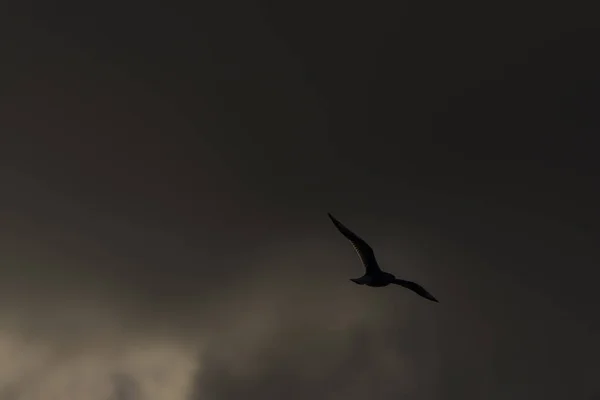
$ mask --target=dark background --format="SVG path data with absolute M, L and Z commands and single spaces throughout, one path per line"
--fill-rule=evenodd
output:
M 479 399 L 597 399 L 600 394 L 597 294 L 600 228 L 598 140 L 600 95 L 598 40 L 593 11 L 543 3 L 393 2 L 199 2 L 143 3 L 65 2 L 2 8 L 0 19 L 0 365 L 0 399 L 65 398 L 77 387 L 79 399 L 93 400 L 110 391 L 114 399 Z M 385 270 L 421 283 L 441 301 L 435 305 L 399 288 L 369 289 L 348 282 L 362 273 L 358 258 L 326 217 L 329 211 L 373 245 Z M 149 366 L 169 378 L 157 379 Z

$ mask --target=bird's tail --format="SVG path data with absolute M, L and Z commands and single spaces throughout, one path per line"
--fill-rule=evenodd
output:
M 362 277 L 358 278 L 351 278 L 351 282 L 352 281 L 360 285 L 364 285 L 369 283 L 370 281 L 370 277 L 367 275 L 363 275 Z

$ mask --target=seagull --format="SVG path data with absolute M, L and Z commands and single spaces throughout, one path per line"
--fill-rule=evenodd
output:
M 350 241 L 362 262 L 367 272 L 361 278 L 349 279 L 359 285 L 365 285 L 373 287 L 384 287 L 393 284 L 399 285 L 411 290 L 417 294 L 433 302 L 438 302 L 438 300 L 418 284 L 413 282 L 396 278 L 393 274 L 382 271 L 377 262 L 373 249 L 362 239 L 345 226 L 329 213 L 327 214 L 338 230 Z

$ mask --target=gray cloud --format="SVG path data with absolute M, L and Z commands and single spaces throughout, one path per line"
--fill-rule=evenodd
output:
M 2 361 L 2 396 L 21 400 L 42 398 L 40 393 L 94 400 L 110 395 L 126 396 L 123 382 L 115 388 L 115 373 L 137 384 L 137 399 L 176 399 L 298 398 L 350 399 L 407 397 L 413 399 L 454 398 L 482 396 L 502 390 L 518 399 L 535 392 L 551 395 L 558 390 L 544 385 L 547 376 L 575 382 L 594 378 L 574 375 L 559 366 L 592 357 L 596 349 L 584 346 L 592 342 L 588 326 L 571 318 L 538 294 L 514 282 L 509 288 L 496 283 L 504 279 L 500 273 L 478 277 L 460 264 L 465 258 L 440 241 L 433 255 L 400 232 L 396 238 L 383 239 L 384 234 L 372 234 L 381 261 L 393 271 L 426 283 L 443 302 L 433 305 L 402 289 L 366 290 L 347 281 L 362 272 L 352 248 L 326 223 L 315 229 L 321 235 L 282 238 L 280 242 L 225 257 L 219 265 L 231 273 L 206 271 L 189 275 L 195 266 L 162 265 L 163 269 L 151 267 L 152 279 L 142 279 L 133 262 L 133 273 L 122 273 L 122 280 L 93 273 L 92 265 L 79 264 L 91 273 L 68 276 L 76 262 L 65 254 L 20 254 L 28 268 L 5 261 L 3 286 L 20 288 L 3 294 Z M 157 234 L 146 251 L 152 256 L 162 237 Z M 98 219 L 94 227 L 106 227 L 105 221 Z M 569 342 L 568 349 L 559 344 Z
M 591 399 L 599 393 L 597 288 L 598 196 L 593 135 L 596 119 L 593 92 L 598 68 L 583 40 L 546 45 L 544 38 L 563 36 L 532 23 L 520 24 L 493 10 L 499 21 L 482 24 L 452 2 L 453 14 L 441 3 L 419 16 L 387 12 L 383 20 L 363 5 L 342 10 L 320 1 L 317 8 L 285 9 L 283 1 L 266 10 L 251 3 L 194 2 L 198 9 L 166 9 L 122 1 L 117 10 L 81 3 L 76 19 L 55 4 L 34 16 L 0 15 L 3 36 L 0 105 L 0 400 L 99 399 L 138 400 L 339 399 Z M 329 210 L 372 243 L 384 268 L 422 283 L 442 302 L 434 305 L 400 288 L 369 290 L 347 281 L 363 272 L 351 248 L 327 220 Z M 430 17 L 433 8 L 443 20 Z

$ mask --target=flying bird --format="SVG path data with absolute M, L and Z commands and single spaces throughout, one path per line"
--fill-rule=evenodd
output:
M 359 285 L 365 285 L 373 287 L 382 287 L 394 284 L 402 286 L 431 301 L 438 302 L 438 300 L 417 283 L 396 278 L 393 274 L 382 271 L 377 262 L 373 249 L 362 239 L 345 226 L 329 213 L 327 214 L 338 230 L 350 241 L 362 262 L 367 272 L 361 278 L 349 279 Z

